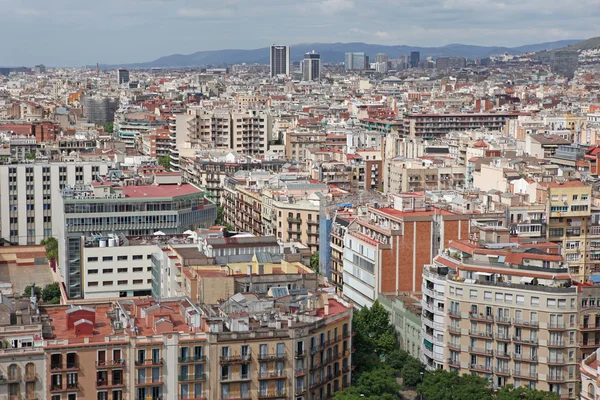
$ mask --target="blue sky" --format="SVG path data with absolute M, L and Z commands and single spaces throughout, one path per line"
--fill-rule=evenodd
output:
M 274 43 L 285 44 L 320 42 L 346 42 L 357 41 L 369 43 L 428 46 L 439 46 L 453 43 L 512 46 L 567 39 L 583 39 L 600 34 L 600 0 L 503 0 L 276 0 L 0 0 L 0 9 L 4 18 L 0 27 L 0 65 L 32 65 L 42 63 L 51 66 L 80 66 L 97 62 L 111 64 L 149 61 L 165 55 L 177 53 L 188 54 L 196 51 L 232 48 L 260 48 Z

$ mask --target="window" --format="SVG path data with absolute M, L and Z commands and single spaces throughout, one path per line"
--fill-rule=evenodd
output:
M 91 281 L 89 281 L 87 285 L 89 287 L 96 287 L 98 286 L 98 282 L 96 281 L 97 282 Z
M 96 262 L 98 261 L 98 257 L 88 257 L 87 260 L 87 262 Z
M 566 299 L 558 299 L 558 308 L 566 308 Z
M 120 285 L 127 285 L 128 281 L 126 280 L 118 280 L 117 284 Z
M 113 261 L 113 256 L 103 256 L 102 261 L 105 262 L 109 261 Z
M 133 272 L 143 272 L 143 268 L 141 267 L 134 267 L 133 270 Z
M 113 281 L 103 281 L 103 286 L 111 286 L 113 285 Z
M 486 291 L 484 293 L 484 299 L 487 300 L 491 300 L 492 298 L 492 292 Z
M 517 295 L 516 298 L 516 304 L 525 304 L 524 295 Z
M 113 273 L 113 269 L 111 268 L 107 269 L 103 269 L 103 273 L 106 274 Z
M 135 279 L 137 280 L 133 280 L 132 282 L 134 285 L 143 284 L 143 279 Z
M 531 306 L 539 306 L 539 297 L 531 297 Z
M 118 268 L 117 271 L 119 273 L 127 273 L 128 269 L 126 268 Z
M 133 255 L 132 258 L 134 260 L 142 260 L 143 258 L 143 256 L 141 255 Z
M 502 293 L 495 293 L 495 301 L 497 302 L 501 302 L 503 301 L 503 297 L 504 297 Z
M 456 291 L 456 295 L 458 296 L 462 296 L 463 294 L 463 289 L 461 288 L 457 288 Z
M 98 269 L 90 269 L 92 270 L 88 270 L 88 274 L 98 274 Z
M 477 290 L 471 289 L 470 292 L 470 298 L 472 299 L 476 299 L 477 297 Z
M 571 199 L 575 201 L 578 200 L 578 195 L 574 195 L 571 197 L 573 198 Z
M 513 295 L 511 294 L 505 294 L 504 299 L 505 302 L 508 303 L 512 303 L 513 299 Z
M 122 256 L 117 256 L 117 261 L 126 261 L 128 260 L 128 256 L 126 255 Z
M 547 299 L 547 307 L 552 308 L 556 308 L 556 299 Z

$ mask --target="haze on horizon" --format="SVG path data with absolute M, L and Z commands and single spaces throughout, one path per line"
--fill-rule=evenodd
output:
M 391 45 L 438 46 L 455 43 L 491 46 L 514 46 L 568 39 L 585 39 L 596 35 L 600 19 L 598 0 L 581 0 L 577 2 L 562 0 L 432 0 L 425 2 L 418 0 L 307 0 L 300 2 L 273 0 L 105 0 L 101 1 L 79 0 L 0 0 L 0 8 L 5 16 L 0 31 L 4 39 L 0 43 L 0 65 L 9 66 L 44 64 L 50 66 L 79 66 L 99 63 L 112 64 L 141 62 L 176 53 L 187 54 L 202 50 L 261 48 L 274 43 L 281 44 L 343 42 L 361 42 Z

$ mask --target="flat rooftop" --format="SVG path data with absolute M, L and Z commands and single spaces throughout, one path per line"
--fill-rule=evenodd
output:
M 183 184 L 181 185 L 148 185 L 124 186 L 122 189 L 126 197 L 133 198 L 141 198 L 148 197 L 153 198 L 182 196 L 202 193 L 199 189 L 190 184 Z

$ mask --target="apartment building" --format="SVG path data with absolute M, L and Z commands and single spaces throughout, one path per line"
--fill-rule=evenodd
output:
M 322 131 L 291 131 L 286 132 L 284 141 L 285 145 L 285 158 L 291 160 L 303 162 L 308 158 L 308 153 L 309 149 L 320 149 L 326 144 L 327 136 L 326 132 Z
M 428 264 L 449 241 L 468 237 L 470 226 L 469 215 L 456 213 L 426 206 L 423 194 L 399 194 L 393 196 L 392 207 L 378 208 L 368 207 L 366 216 L 359 216 L 350 223 L 344 238 L 343 279 L 343 294 L 359 306 L 371 306 L 381 292 L 418 291 L 421 286 L 423 264 Z
M 42 321 L 40 317 L 36 298 L 9 298 L 0 294 L 0 339 L 4 344 L 0 350 L 0 397 L 7 400 L 33 399 L 42 398 L 47 382 L 45 371 L 44 352 L 42 346 Z
M 97 175 L 105 175 L 112 166 L 112 162 L 40 162 L 0 165 L 0 216 L 1 238 L 14 244 L 25 245 L 38 244 L 45 238 L 58 235 L 60 227 L 64 222 L 58 218 L 55 212 L 60 206 L 60 191 L 69 185 L 79 184 L 92 181 Z
M 162 157 L 169 156 L 172 145 L 171 144 L 171 134 L 168 129 L 160 128 L 156 128 L 146 133 L 141 135 L 140 140 L 141 138 L 142 145 L 140 150 L 142 154 L 154 157 Z
M 447 162 L 435 162 L 430 159 L 404 159 L 397 157 L 385 163 L 386 167 L 383 180 L 384 182 L 384 189 L 386 192 L 401 193 L 430 190 L 449 190 L 466 187 L 466 170 L 464 166 L 452 165 L 451 160 L 444 160 Z
M 404 119 L 402 127 L 400 129 L 400 134 L 406 136 L 428 138 L 443 137 L 450 132 L 480 129 L 487 129 L 493 131 L 502 131 L 505 125 L 509 120 L 518 118 L 519 113 L 459 113 L 437 114 L 421 114 L 409 113 Z
M 66 286 L 68 298 L 79 298 L 83 295 L 82 282 L 82 264 L 81 255 L 82 237 L 91 237 L 95 235 L 123 234 L 132 235 L 175 234 L 198 228 L 206 228 L 212 226 L 216 218 L 216 206 L 208 201 L 200 190 L 191 184 L 175 185 L 144 185 L 114 186 L 106 182 L 90 185 L 77 185 L 62 190 L 61 205 L 55 211 L 56 216 L 65 223 L 59 230 L 58 237 L 60 258 L 61 275 Z
M 210 400 L 233 399 L 326 399 L 351 382 L 352 323 L 352 307 L 339 298 L 320 292 L 298 294 L 269 295 L 239 294 L 217 304 L 196 306 L 186 297 L 163 299 L 160 303 L 147 299 L 123 300 L 108 304 L 53 307 L 42 311 L 52 328 L 43 342 L 43 353 L 48 367 L 45 372 L 50 383 L 45 389 L 44 398 L 55 399 L 147 400 L 178 399 L 205 399 Z M 298 303 L 303 308 L 292 314 L 288 306 L 290 301 Z
M 600 385 L 597 383 L 600 376 L 600 368 L 598 364 L 599 349 L 598 349 L 582 360 L 580 365 L 581 381 L 581 386 L 579 395 L 581 400 L 595 400 L 600 390 Z
M 335 286 L 337 295 L 342 295 L 343 289 L 343 282 L 344 268 L 343 264 L 344 252 L 344 238 L 347 232 L 348 227 L 353 218 L 350 215 L 337 212 L 332 219 L 330 237 L 330 249 L 331 253 L 330 260 L 330 276 L 328 276 L 329 282 Z
M 421 345 L 422 341 L 421 334 L 421 311 L 422 307 L 420 298 L 416 297 L 413 293 L 406 292 L 398 294 L 380 294 L 378 301 L 390 315 L 390 323 L 394 326 L 399 345 L 401 349 L 407 351 L 413 358 L 421 359 Z
M 600 348 L 600 303 L 597 302 L 600 297 L 600 286 L 596 283 L 598 279 L 597 275 L 591 277 L 592 284 L 582 284 L 580 287 L 578 305 L 578 336 L 577 340 L 579 348 L 577 360 L 582 360 L 587 358 L 594 353 L 596 349 Z
M 426 266 L 422 288 L 423 294 L 422 334 L 423 338 L 422 360 L 429 368 L 441 368 L 462 373 L 473 373 L 489 379 L 492 387 L 500 387 L 510 384 L 554 392 L 565 398 L 575 398 L 578 362 L 577 353 L 577 325 L 578 297 L 577 288 L 571 285 L 571 278 L 555 243 L 545 242 L 520 243 L 510 242 L 507 229 L 488 229 L 472 235 L 470 239 L 450 242 L 445 253 L 435 258 L 433 266 Z
M 592 188 L 579 181 L 540 183 L 537 188 L 539 201 L 545 205 L 545 215 L 547 219 L 547 240 L 560 245 L 566 262 L 574 279 L 582 282 L 589 276 L 600 271 L 600 212 L 591 206 Z

